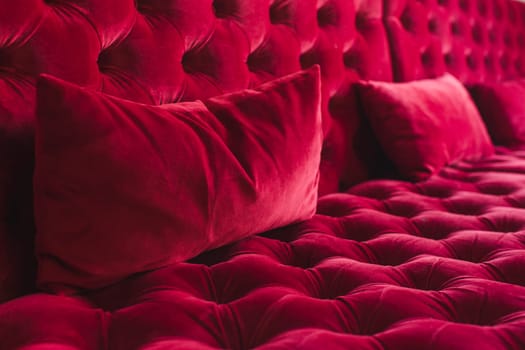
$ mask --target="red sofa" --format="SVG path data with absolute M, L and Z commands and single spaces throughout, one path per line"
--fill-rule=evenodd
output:
M 356 93 L 354 84 L 360 80 L 404 82 L 438 77 L 448 71 L 465 84 L 501 82 L 525 77 L 525 5 L 507 0 L 85 0 L 0 0 L 0 291 L 0 349 L 245 349 L 249 348 L 360 349 L 525 349 L 525 154 L 521 145 L 497 146 L 495 153 L 476 160 L 456 160 L 423 181 L 403 181 L 378 141 Z M 249 88 L 319 64 L 322 84 L 320 95 L 324 139 L 320 156 L 319 191 L 316 213 L 312 218 L 266 231 L 205 252 L 182 262 L 171 262 L 140 271 L 98 288 L 73 289 L 36 286 L 38 271 L 34 244 L 44 212 L 35 226 L 33 192 L 37 75 L 44 73 L 83 87 L 94 97 L 96 91 L 149 106 L 204 99 Z M 36 249 L 39 262 L 46 257 L 40 244 Z M 61 87 L 45 98 L 51 101 L 65 88 Z M 66 135 L 71 126 L 65 117 L 63 130 Z M 63 173 L 57 168 L 58 184 Z M 66 106 L 59 113 L 70 113 Z

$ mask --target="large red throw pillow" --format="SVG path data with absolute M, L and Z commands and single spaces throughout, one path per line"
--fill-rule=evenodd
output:
M 39 263 L 38 284 L 43 289 L 62 292 L 103 287 L 131 274 L 186 260 L 208 249 L 223 245 L 247 236 L 310 218 L 316 210 L 319 165 L 322 142 L 319 68 L 315 67 L 266 84 L 254 90 L 247 90 L 203 101 L 157 106 L 138 104 L 84 89 L 48 76 L 39 78 L 37 86 L 36 162 L 34 180 L 36 225 L 37 229 L 36 250 Z
M 439 78 L 399 83 L 390 83 L 374 81 L 360 82 L 356 84 L 361 104 L 384 151 L 394 164 L 401 176 L 411 180 L 424 180 L 441 169 L 445 165 L 458 160 L 475 160 L 493 154 L 494 149 L 482 120 L 465 87 L 451 75 L 447 74 Z
M 525 142 L 525 80 L 517 80 L 497 83 L 484 83 L 474 84 L 469 87 L 470 93 L 480 112 L 486 124 L 493 141 L 499 145 L 510 146 L 523 145 Z

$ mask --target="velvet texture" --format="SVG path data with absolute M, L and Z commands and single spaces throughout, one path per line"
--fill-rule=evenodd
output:
M 406 81 L 438 77 L 448 71 L 464 83 L 490 82 L 513 79 L 525 75 L 525 14 L 524 5 L 518 1 L 495 0 L 384 0 L 384 21 L 390 44 L 394 77 L 395 81 Z
M 37 227 L 36 249 L 39 262 L 38 279 L 40 287 L 54 291 L 96 288 L 110 284 L 133 273 L 148 270 L 190 258 L 205 250 L 229 243 L 250 235 L 310 218 L 316 208 L 319 164 L 322 142 L 320 99 L 319 66 L 256 88 L 199 102 L 149 107 L 91 92 L 50 77 L 42 77 L 38 83 L 35 185 L 35 211 Z
M 445 165 L 460 160 L 476 160 L 492 154 L 494 150 L 485 127 L 477 110 L 468 93 L 461 83 L 451 75 L 447 74 L 440 78 L 402 83 L 390 83 L 370 81 L 356 84 L 362 106 L 383 149 L 403 177 L 415 181 L 423 180 L 436 173 Z
M 480 112 L 487 127 L 491 137 L 494 142 L 499 145 L 512 146 L 518 146 L 525 143 L 525 80 L 510 81 L 497 83 L 472 84 L 469 88 L 470 93 Z
M 107 288 L 86 294 L 77 304 L 64 297 L 22 299 L 0 305 L 0 330 L 5 326 L 11 340 L 23 330 L 25 344 L 39 343 L 43 332 L 40 327 L 47 325 L 44 339 L 59 339 L 75 348 L 119 350 L 140 349 L 356 349 L 521 350 L 525 344 L 525 276 L 523 272 L 525 255 L 525 152 L 499 150 L 498 154 L 476 162 L 458 162 L 428 180 L 416 184 L 390 180 L 369 181 L 353 187 L 346 193 L 334 194 L 320 198 L 316 216 L 296 225 L 254 236 L 202 255 L 189 262 L 175 264 L 131 277 Z M 106 341 L 106 347 L 93 348 L 101 333 Z
M 84 0 L 80 1 L 0 0 L 0 288 L 0 301 L 33 291 L 36 264 L 33 252 L 34 228 L 32 194 L 35 79 L 40 73 L 47 73 L 73 83 L 93 88 L 111 95 L 147 104 L 161 104 L 202 99 L 256 86 L 262 83 L 318 64 L 322 67 L 324 142 L 322 154 L 319 194 L 333 193 L 369 178 L 372 172 L 369 167 L 373 162 L 359 140 L 368 132 L 355 109 L 351 85 L 357 78 L 392 81 L 392 70 L 386 34 L 382 19 L 383 1 L 311 0 L 165 0 Z

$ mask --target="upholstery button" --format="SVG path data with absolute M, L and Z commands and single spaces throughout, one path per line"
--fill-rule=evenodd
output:
M 459 3 L 459 5 L 460 9 L 464 11 L 464 12 L 468 12 L 469 10 L 470 5 L 470 1 L 468 0 L 460 0 Z
M 485 17 L 487 14 L 487 5 L 485 1 L 486 0 L 478 0 L 478 11 L 481 16 Z
M 472 27 L 472 31 L 471 33 L 473 41 L 478 44 L 482 44 L 483 41 L 482 36 L 482 28 L 479 23 L 477 23 Z
M 434 61 L 430 52 L 431 51 L 427 49 L 422 52 L 421 53 L 421 61 L 423 65 L 424 66 L 428 66 L 435 62 Z
M 522 64 L 521 60 L 518 59 L 516 60 L 514 65 L 517 72 L 522 73 L 523 69 L 522 68 Z
M 478 65 L 477 60 L 474 58 L 473 54 L 470 54 L 466 56 L 466 61 L 467 65 L 471 70 L 475 70 L 476 69 Z
M 498 3 L 494 3 L 494 9 L 493 7 L 494 17 L 499 21 L 501 21 L 503 17 L 503 11 L 501 7 Z
M 505 33 L 503 39 L 505 46 L 510 47 L 514 46 L 513 45 L 512 36 L 510 32 L 508 31 L 506 32 Z
M 436 19 L 434 18 L 433 18 L 428 21 L 428 28 L 429 32 L 433 34 L 437 34 L 438 30 L 438 23 Z
M 442 6 L 447 6 L 448 4 L 448 0 L 438 0 L 438 4 Z
M 336 25 L 338 22 L 338 17 L 337 12 L 333 6 L 326 5 L 318 9 L 317 14 L 317 18 L 318 24 L 322 29 L 322 27 L 326 27 L 330 25 Z
M 446 65 L 450 67 L 453 63 L 453 59 L 452 54 L 453 53 L 449 52 L 445 54 L 444 55 L 444 60 Z
M 217 18 L 224 18 L 233 16 L 238 11 L 237 2 L 234 0 L 214 0 L 212 6 L 213 6 L 213 10 Z
M 451 33 L 457 36 L 460 36 L 462 33 L 461 27 L 459 22 L 457 21 L 452 21 L 450 25 L 450 29 Z
M 367 26 L 368 20 L 368 19 L 365 13 L 360 12 L 356 14 L 355 19 L 355 26 L 358 31 L 364 31 Z
M 344 65 L 348 68 L 357 68 L 361 66 L 362 62 L 361 56 L 357 50 L 349 50 L 343 54 L 343 59 Z
M 486 69 L 490 71 L 494 69 L 493 62 L 493 60 L 491 56 L 487 55 L 484 58 L 484 64 Z
M 246 63 L 250 72 L 257 72 L 262 65 L 263 61 L 264 62 L 271 59 L 271 57 L 263 57 L 266 55 L 260 55 L 257 51 L 253 51 L 255 52 L 250 53 L 246 61 Z
M 402 15 L 400 19 L 403 27 L 406 30 L 410 32 L 412 32 L 414 28 L 414 21 L 412 18 L 412 17 L 408 11 L 405 11 Z
M 488 35 L 489 41 L 493 44 L 497 42 L 497 36 L 495 31 L 490 28 L 488 28 Z
M 286 19 L 288 18 L 286 11 L 282 11 L 284 10 L 279 6 L 278 5 L 277 7 L 275 2 L 272 6 L 271 5 L 269 11 L 270 21 L 273 25 L 274 24 L 286 23 Z
M 194 73 L 198 71 L 199 70 L 194 67 L 195 63 L 201 61 L 197 59 L 196 54 L 196 53 L 190 50 L 191 51 L 187 51 L 183 54 L 181 62 L 184 72 L 189 73 Z
M 510 21 L 515 24 L 517 20 L 516 13 L 515 11 L 509 11 L 508 14 Z

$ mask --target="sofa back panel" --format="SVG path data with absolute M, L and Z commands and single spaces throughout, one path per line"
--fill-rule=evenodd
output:
M 394 80 L 399 82 L 438 77 L 447 72 L 452 74 L 465 84 L 508 80 L 525 75 L 525 3 L 512 0 L 384 0 L 384 10 L 383 19 L 388 37 L 392 62 Z M 391 173 L 385 173 L 387 177 L 391 177 Z M 393 175 L 397 172 L 393 166 Z
M 404 81 L 438 76 L 447 71 L 453 74 L 465 83 L 484 81 L 497 81 L 511 79 L 525 74 L 525 5 L 515 1 L 499 0 L 385 0 L 385 24 L 388 33 L 392 56 L 395 80 Z

